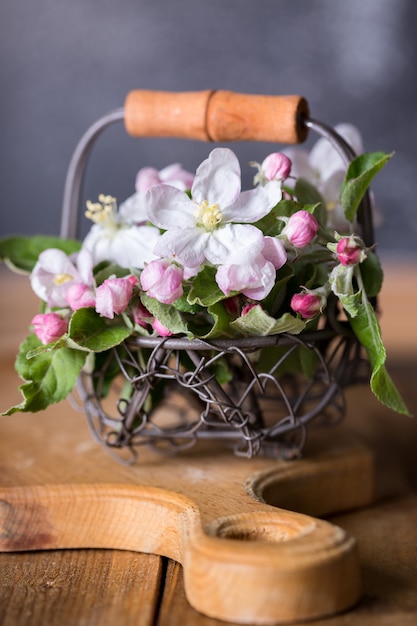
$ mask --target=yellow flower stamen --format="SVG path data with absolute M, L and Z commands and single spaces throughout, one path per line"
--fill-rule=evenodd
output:
M 55 274 L 54 277 L 53 281 L 56 286 L 60 285 L 73 279 L 73 276 L 69 274 L 65 274 L 61 273 L 62 274 Z
M 218 204 L 208 204 L 210 203 L 206 200 L 200 204 L 196 213 L 197 223 L 202 226 L 203 226 L 206 231 L 211 231 L 215 230 L 222 220 L 222 214 L 219 208 Z
M 115 218 L 116 214 L 116 199 L 109 195 L 100 194 L 98 197 L 99 202 L 92 203 L 89 199 L 86 203 L 87 209 L 85 213 L 86 217 L 97 224 L 101 224 L 113 230 L 116 226 L 116 222 Z

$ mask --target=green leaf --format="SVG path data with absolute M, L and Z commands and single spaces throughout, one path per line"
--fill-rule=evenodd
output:
M 383 280 L 383 272 L 379 258 L 374 252 L 367 250 L 367 257 L 359 266 L 361 273 L 365 291 L 369 298 L 375 297 L 381 291 Z
M 350 323 L 355 334 L 360 342 L 364 347 L 367 353 L 372 369 L 370 384 L 372 391 L 379 400 L 388 407 L 399 413 L 403 414 L 410 415 L 409 411 L 385 367 L 386 355 L 385 348 L 382 341 L 380 329 L 374 310 L 371 304 L 365 300 L 360 308 L 356 317 L 350 319 Z
M 360 155 L 351 162 L 347 171 L 346 177 L 341 190 L 341 203 L 346 217 L 349 221 L 353 221 L 361 201 L 374 176 L 379 172 L 392 157 L 394 153 L 388 154 L 384 152 L 374 152 Z
M 67 240 L 52 236 L 43 236 L 11 236 L 0 240 L 0 260 L 6 263 L 12 269 L 17 272 L 30 273 L 35 265 L 41 252 L 50 248 L 58 248 L 67 254 L 71 254 L 79 250 L 81 246 L 80 242 L 73 240 Z
M 204 307 L 210 306 L 226 298 L 227 297 L 219 288 L 215 279 L 216 268 L 208 266 L 204 266 L 203 268 L 194 279 L 193 284 L 188 295 L 188 303 L 191 305 L 198 304 Z
M 290 279 L 294 276 L 294 269 L 293 265 L 286 263 L 283 267 L 278 270 L 277 277 L 274 286 L 269 294 L 263 301 L 263 307 L 272 316 L 276 315 L 286 296 L 286 285 Z
M 213 319 L 214 323 L 211 329 L 207 334 L 203 335 L 198 335 L 206 338 L 225 337 L 232 336 L 232 333 L 230 331 L 230 317 L 222 303 L 218 302 L 208 308 L 208 312 Z
M 322 204 L 324 207 L 324 202 L 323 198 L 315 186 L 305 179 L 301 177 L 297 179 L 294 189 L 294 193 L 298 201 L 301 205 L 314 204 Z
M 112 322 L 106 318 L 101 317 L 91 308 L 83 308 L 74 312 L 71 318 L 68 331 L 69 339 L 82 350 L 88 350 L 96 352 L 102 352 L 120 344 L 131 335 L 132 330 L 121 324 L 116 317 Z
M 189 337 L 191 334 L 188 327 L 181 314 L 174 306 L 161 303 L 145 294 L 141 294 L 141 300 L 146 309 L 166 327 L 174 334 L 185 334 Z
M 68 348 L 62 348 L 41 353 L 29 360 L 25 357 L 27 353 L 36 349 L 40 343 L 37 337 L 33 333 L 21 344 L 15 365 L 18 373 L 25 382 L 20 388 L 24 400 L 1 415 L 10 415 L 18 411 L 25 412 L 35 412 L 43 410 L 49 406 L 66 398 L 74 388 L 77 378 L 86 359 L 86 353 Z
M 284 313 L 280 318 L 276 319 L 268 315 L 260 305 L 252 308 L 249 312 L 230 323 L 230 327 L 242 334 L 246 336 L 263 336 L 283 333 L 298 334 L 305 328 L 305 322 L 288 313 Z

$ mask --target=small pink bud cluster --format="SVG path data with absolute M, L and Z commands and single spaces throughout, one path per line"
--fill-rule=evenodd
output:
M 193 174 L 183 169 L 180 164 L 174 164 L 159 171 L 152 167 L 144 167 L 137 173 L 136 180 L 136 190 L 139 192 L 145 192 L 155 186 L 163 183 L 168 184 L 182 190 L 190 189 L 192 185 L 194 178 Z
M 154 298 L 160 302 L 166 304 L 171 304 L 183 294 L 182 282 L 184 269 L 167 259 L 157 259 L 148 263 L 142 271 L 140 281 L 143 290 L 147 292 L 147 295 Z
M 132 296 L 133 286 L 137 283 L 137 278 L 133 276 L 125 278 L 110 278 L 105 280 L 96 290 L 96 297 L 95 308 L 98 313 L 102 316 L 110 319 L 114 319 L 114 314 L 121 314 L 127 307 Z
M 283 181 L 289 176 L 292 165 L 291 160 L 284 154 L 280 152 L 269 154 L 266 158 L 265 158 L 261 165 L 262 172 L 267 180 L 270 181 L 274 180 Z
M 56 341 L 65 334 L 68 328 L 68 322 L 56 313 L 51 312 L 49 313 L 38 314 L 33 317 L 32 322 L 34 332 L 40 341 L 45 345 L 51 342 Z
M 290 305 L 294 312 L 300 314 L 302 318 L 309 319 L 315 317 L 318 313 L 322 311 L 326 304 L 326 298 L 322 295 L 310 292 L 302 292 L 304 293 L 293 294 Z
M 293 246 L 300 249 L 305 247 L 313 240 L 317 233 L 319 226 L 317 220 L 312 214 L 305 210 L 300 210 L 293 214 L 289 219 L 282 233 Z
M 347 266 L 354 265 L 363 261 L 366 256 L 366 254 L 363 248 L 354 237 L 345 237 L 340 240 L 337 244 L 336 249 L 336 253 L 339 261 L 342 265 Z

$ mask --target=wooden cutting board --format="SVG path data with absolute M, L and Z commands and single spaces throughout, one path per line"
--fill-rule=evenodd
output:
M 37 415 L 15 415 L 0 422 L 0 551 L 42 550 L 65 548 L 111 548 L 162 555 L 183 563 L 186 596 L 193 607 L 204 614 L 227 621 L 266 624 L 303 620 L 335 613 L 354 605 L 360 594 L 360 576 L 355 540 L 339 528 L 316 517 L 369 504 L 373 498 L 373 459 L 368 450 L 352 442 L 339 430 L 339 443 L 335 439 L 335 431 L 319 436 L 303 460 L 279 461 L 264 458 L 240 459 L 218 444 L 201 444 L 175 457 L 165 457 L 143 448 L 134 466 L 120 464 L 92 440 L 83 416 L 64 403 Z

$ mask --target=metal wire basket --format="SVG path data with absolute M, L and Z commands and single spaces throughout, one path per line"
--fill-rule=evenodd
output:
M 231 446 L 236 454 L 249 457 L 259 453 L 282 458 L 298 457 L 306 440 L 307 427 L 314 419 L 319 423 L 334 424 L 343 418 L 345 411 L 344 387 L 367 379 L 368 368 L 360 347 L 349 326 L 341 317 L 336 298 L 330 298 L 318 329 L 295 336 L 284 333 L 273 336 L 210 341 L 177 337 L 134 337 L 111 350 L 95 373 L 81 373 L 77 387 L 93 436 L 110 449 L 135 453 L 138 446 L 146 444 L 158 450 L 172 453 L 192 446 L 199 440 L 215 440 Z M 327 139 L 348 164 L 355 155 L 351 147 L 331 128 L 309 117 L 307 102 L 300 97 L 250 96 L 228 92 L 204 92 L 181 94 L 135 91 L 128 95 L 124 108 L 113 111 L 96 122 L 81 138 L 70 163 L 65 187 L 61 234 L 64 238 L 76 236 L 82 183 L 91 148 L 102 131 L 111 124 L 124 121 L 129 134 L 144 136 L 175 136 L 218 141 L 245 139 L 291 143 L 302 141 L 310 130 Z M 369 197 L 365 195 L 358 213 L 358 229 L 367 247 L 373 245 L 373 231 Z M 106 373 L 116 366 L 122 372 L 113 391 L 104 393 Z M 225 363 L 232 376 L 226 384 L 219 384 L 216 374 Z M 150 398 L 159 400 L 150 404 Z

